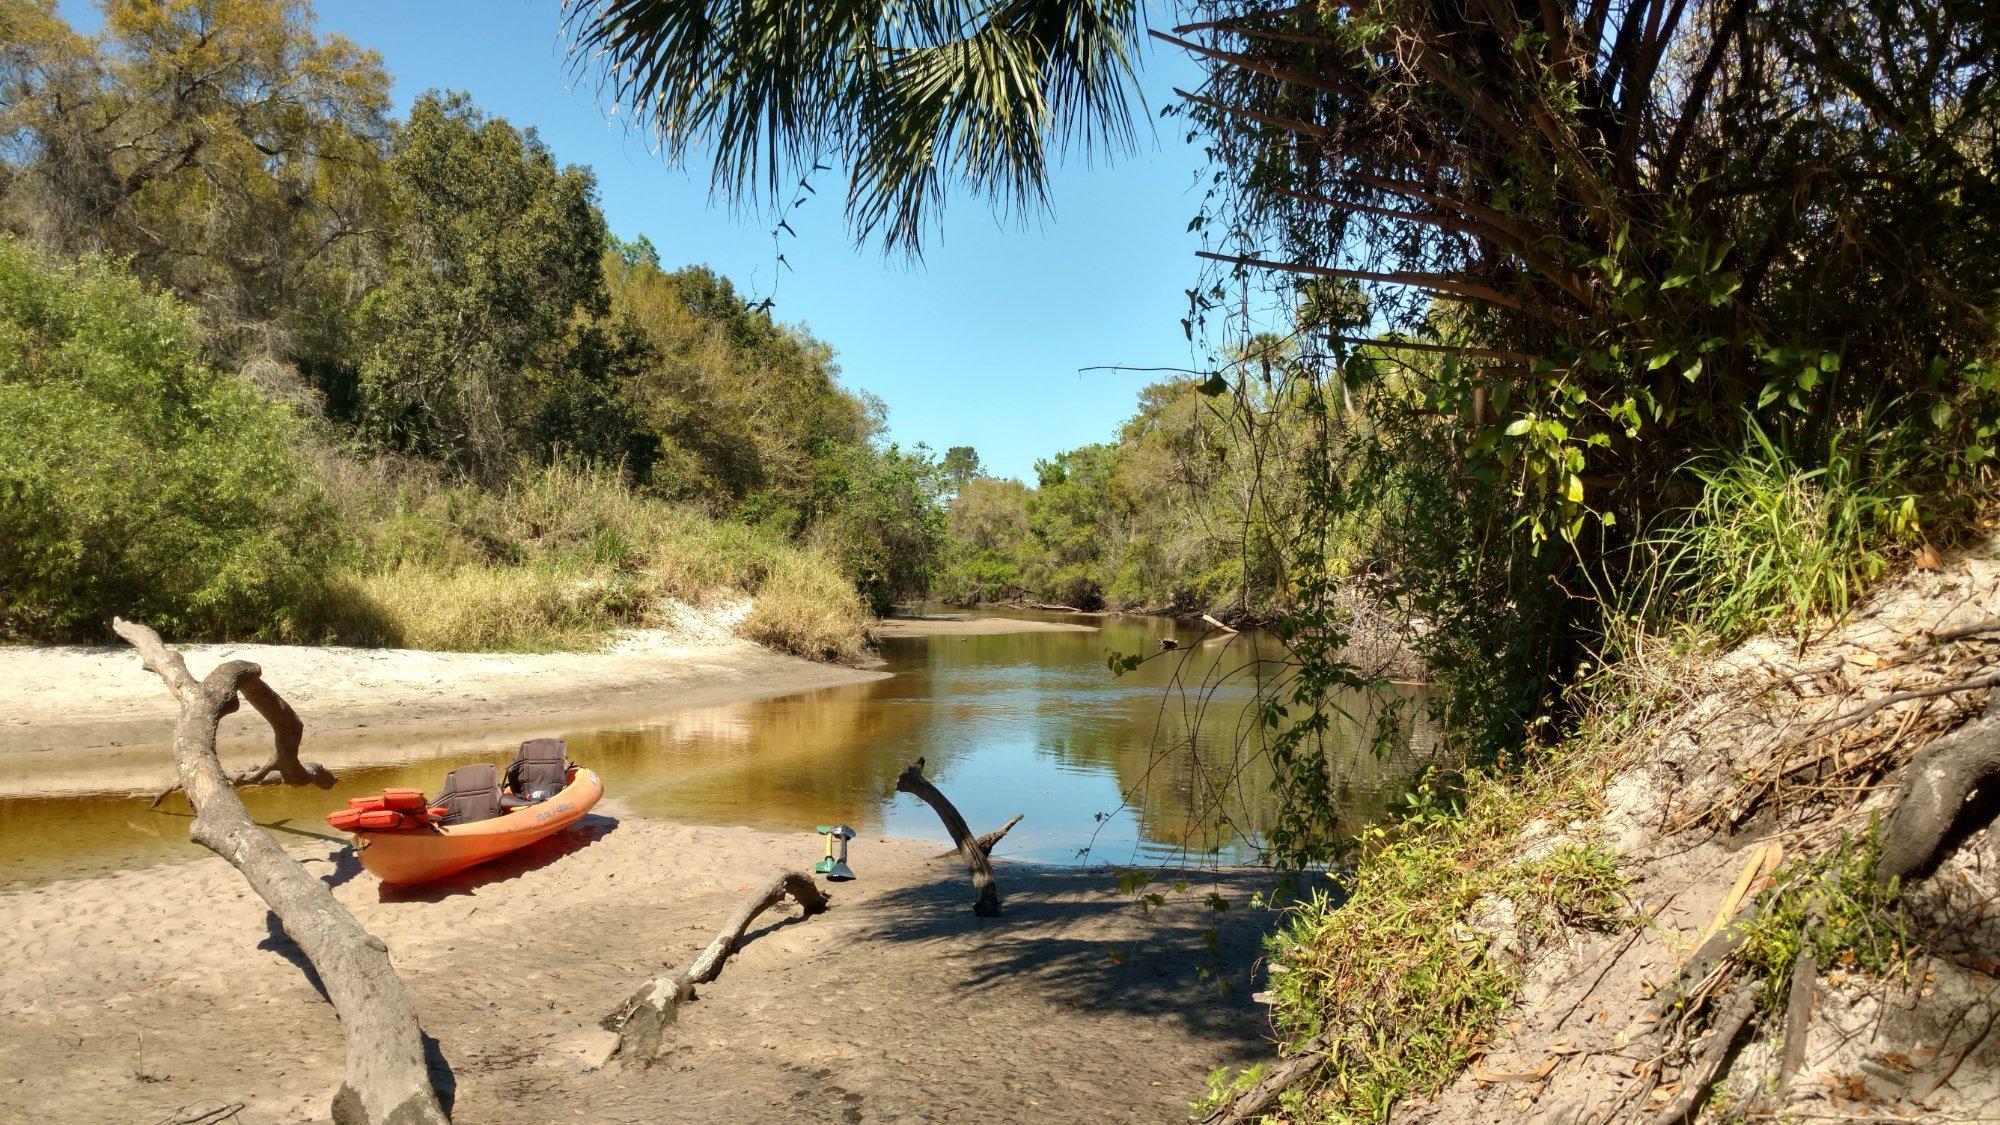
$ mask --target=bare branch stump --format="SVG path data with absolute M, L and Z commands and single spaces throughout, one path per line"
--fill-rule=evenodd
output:
M 1876 868 L 1876 880 L 1884 886 L 1896 878 L 1906 879 L 1929 866 L 1946 836 L 1952 831 L 1967 797 L 1984 781 L 2000 773 L 2000 689 L 1996 691 L 1985 715 L 1923 748 L 1908 765 L 1892 813 L 1882 833 L 1882 849 Z
M 346 1042 L 345 1080 L 333 1100 L 331 1117 L 340 1125 L 445 1125 L 448 1120 L 428 1076 L 421 1031 L 409 996 L 391 964 L 383 941 L 367 932 L 321 880 L 313 876 L 251 819 L 216 756 L 216 730 L 222 717 L 238 709 L 240 693 L 273 721 L 282 759 L 288 738 L 294 763 L 299 732 L 279 726 L 283 715 L 296 727 L 298 718 L 262 680 L 257 664 L 229 661 L 196 682 L 182 659 L 149 627 L 114 619 L 113 629 L 140 653 L 145 667 L 161 677 L 181 705 L 173 747 L 180 784 L 195 811 L 189 837 L 232 864 L 266 903 L 310 961 L 339 1017 Z
M 996 917 L 1000 915 L 1000 899 L 992 868 L 986 852 L 980 848 L 963 818 L 949 800 L 923 776 L 924 758 L 920 757 L 907 765 L 896 781 L 895 790 L 917 796 L 935 809 L 971 874 L 976 893 L 974 912 L 979 917 Z
M 657 1057 L 664 1042 L 666 1029 L 676 1023 L 680 1004 L 695 998 L 694 985 L 714 982 L 755 918 L 790 895 L 808 916 L 824 912 L 829 907 L 829 895 L 804 871 L 777 871 L 768 883 L 750 893 L 739 905 L 715 937 L 686 971 L 657 977 L 645 984 L 603 1023 L 620 1036 L 614 1057 L 647 1060 Z
M 994 848 L 1023 818 L 1023 814 L 1016 814 L 995 831 L 983 834 L 976 838 L 975 843 L 981 852 L 990 856 Z M 932 857 L 939 859 L 950 857 L 958 854 L 957 849 Z

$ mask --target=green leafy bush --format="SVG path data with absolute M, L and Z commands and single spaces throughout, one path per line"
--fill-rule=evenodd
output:
M 142 619 L 174 637 L 290 636 L 300 624 L 295 610 L 329 565 L 337 540 L 310 466 L 297 452 L 300 423 L 289 410 L 200 360 L 195 323 L 185 306 L 95 260 L 56 266 L 12 241 L 0 241 L 0 543 L 0 634 L 39 640 L 100 636 L 113 614 Z

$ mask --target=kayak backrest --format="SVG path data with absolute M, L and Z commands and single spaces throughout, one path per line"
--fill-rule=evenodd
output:
M 567 757 L 565 740 L 553 738 L 540 738 L 524 742 L 506 771 L 507 788 L 516 796 L 539 800 L 552 796 L 566 785 L 570 764 Z
M 497 769 L 490 763 L 474 763 L 454 770 L 447 774 L 443 790 L 435 804 L 448 810 L 440 822 L 449 825 L 472 823 L 499 816 L 501 811 Z

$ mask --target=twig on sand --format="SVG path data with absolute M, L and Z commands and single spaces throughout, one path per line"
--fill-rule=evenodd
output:
M 247 1105 L 243 1102 L 222 1103 L 203 1101 L 181 1107 L 167 1117 L 160 1120 L 156 1125 L 217 1125 L 238 1115 Z
M 182 659 L 150 627 L 114 619 L 113 630 L 140 652 L 145 667 L 159 676 L 181 705 L 173 749 L 181 785 L 195 812 L 189 836 L 233 865 L 263 900 L 312 965 L 336 1011 L 346 1040 L 345 1080 L 333 1100 L 330 1114 L 338 1125 L 445 1125 L 448 1119 L 431 1084 L 420 1029 L 410 997 L 393 968 L 384 943 L 364 929 L 327 887 L 253 822 L 216 756 L 216 731 L 221 718 L 239 708 L 239 696 L 248 697 L 273 724 L 282 757 L 288 741 L 295 761 L 299 730 L 281 727 L 282 716 L 297 717 L 262 680 L 259 666 L 245 661 L 226 662 L 197 682 Z
M 799 903 L 807 916 L 823 912 L 829 907 L 829 895 L 809 875 L 801 871 L 779 870 L 768 881 L 744 898 L 711 942 L 686 971 L 655 977 L 644 985 L 602 1024 L 620 1037 L 614 1056 L 628 1059 L 651 1060 L 658 1055 L 664 1043 L 666 1029 L 677 1021 L 679 1005 L 695 997 L 694 986 L 715 981 L 755 917 L 789 896 Z

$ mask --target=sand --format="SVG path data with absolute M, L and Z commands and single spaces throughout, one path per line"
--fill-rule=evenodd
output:
M 860 881 L 834 885 L 831 912 L 802 922 L 766 916 L 737 956 L 670 1033 L 671 1051 L 655 1065 L 593 1068 L 608 1043 L 597 1022 L 663 965 L 685 966 L 744 890 L 779 865 L 807 866 L 819 853 L 817 836 L 683 826 L 622 816 L 612 805 L 565 835 L 414 897 L 387 895 L 341 842 L 294 835 L 297 853 L 390 949 L 447 1071 L 440 1071 L 459 1123 L 579 1121 L 1161 1121 L 1181 1119 L 1210 1069 L 1266 1054 L 1264 1013 L 1250 999 L 1265 911 L 1203 909 L 1204 881 L 1150 913 L 1117 892 L 1110 873 L 998 863 L 1005 916 L 975 919 L 965 872 L 932 844 L 859 839 L 852 850 Z M 296 951 L 239 876 L 219 859 L 207 859 L 0 894 L 0 989 L 10 1014 L 0 1025 L 0 1120 L 161 1121 L 196 1103 L 245 1103 L 237 1122 L 321 1121 L 341 1077 L 340 1029 Z M 1207 951 L 1202 932 L 1219 926 L 1220 954 Z M 1224 875 L 1238 899 L 1252 876 Z M 1205 984 L 1198 967 L 1213 960 L 1223 973 Z
M 1068 622 L 999 617 L 947 615 L 919 616 L 886 618 L 879 621 L 874 631 L 880 637 L 971 636 L 1051 632 L 1097 632 L 1097 626 Z
M 677 709 L 770 697 L 879 679 L 887 673 L 811 662 L 772 652 L 707 623 L 696 627 L 629 632 L 601 653 L 444 653 L 407 650 L 247 644 L 177 646 L 197 677 L 227 659 L 258 662 L 266 680 L 291 702 L 307 726 L 307 756 L 335 768 L 392 757 L 411 744 L 433 749 L 489 745 L 496 737 L 519 738 L 561 733 L 584 723 L 639 718 Z M 171 777 L 170 762 L 159 752 L 170 744 L 176 704 L 128 647 L 0 647 L 0 796 L 147 789 Z M 218 746 L 230 765 L 258 762 L 269 747 L 268 727 L 248 708 L 224 721 Z

